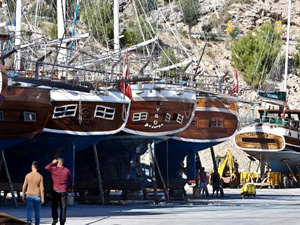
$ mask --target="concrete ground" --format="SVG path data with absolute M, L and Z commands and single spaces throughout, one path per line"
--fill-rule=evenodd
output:
M 300 189 L 257 189 L 257 194 L 256 198 L 253 197 L 242 199 L 239 194 L 239 189 L 225 189 L 225 198 L 219 198 L 192 199 L 186 202 L 176 202 L 167 204 L 163 203 L 157 205 L 151 204 L 136 204 L 108 206 L 90 205 L 81 205 L 75 204 L 68 208 L 67 225 L 144 225 L 149 224 L 153 225 L 168 224 L 176 225 L 195 224 L 199 225 L 214 224 L 222 225 L 235 224 L 249 225 L 258 224 L 299 224 L 300 218 L 299 208 L 300 202 Z M 13 208 L 11 203 L 6 203 L 0 202 L 0 211 L 24 219 L 26 215 L 26 208 L 25 204 L 21 204 L 18 209 Z M 51 206 L 43 206 L 41 213 L 41 224 L 51 224 L 52 220 L 51 215 Z

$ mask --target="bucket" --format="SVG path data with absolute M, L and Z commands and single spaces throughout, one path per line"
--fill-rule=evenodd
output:
M 67 201 L 67 205 L 73 205 L 74 203 L 75 194 L 72 192 L 70 193 L 68 193 Z

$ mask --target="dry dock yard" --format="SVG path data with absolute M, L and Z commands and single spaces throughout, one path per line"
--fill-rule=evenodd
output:
M 241 224 L 245 225 L 262 224 L 299 224 L 300 218 L 299 210 L 300 200 L 300 189 L 257 189 L 257 195 L 255 198 L 251 197 L 240 198 L 240 189 L 225 189 L 225 198 L 203 198 L 193 199 L 191 198 L 187 201 L 180 201 L 168 203 L 150 204 L 140 204 L 114 205 L 80 205 L 76 203 L 68 208 L 66 225 L 132 225 L 149 224 L 153 225 L 170 224 L 174 225 L 193 224 L 198 224 L 202 225 L 211 224 L 225 225 L 232 224 Z M 0 202 L 0 211 L 22 219 L 26 219 L 26 208 L 25 204 L 20 204 L 16 210 L 10 201 L 6 202 Z M 41 224 L 52 224 L 51 211 L 50 204 L 42 207 L 41 214 Z

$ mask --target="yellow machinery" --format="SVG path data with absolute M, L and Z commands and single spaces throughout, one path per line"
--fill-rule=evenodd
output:
M 246 171 L 240 173 L 240 184 L 243 185 L 244 185 L 248 183 L 253 183 L 257 186 L 268 186 L 277 187 L 281 186 L 282 178 L 281 173 L 279 172 L 268 172 L 262 179 L 260 174 L 248 171 Z M 259 179 L 256 178 L 261 178 L 261 183 L 257 183 L 255 182 Z
M 241 195 L 244 199 L 244 196 L 254 196 L 254 197 L 256 196 L 256 192 L 255 185 L 252 183 L 247 183 L 243 185 L 241 189 Z
M 238 166 L 236 162 L 235 163 L 234 158 L 230 150 L 227 150 L 226 154 L 222 157 L 218 157 L 220 161 L 219 164 L 218 168 L 218 172 L 224 183 L 231 187 L 237 187 L 238 185 L 239 180 L 237 179 L 238 177 Z
M 245 172 L 241 172 L 240 175 L 240 184 L 243 185 L 247 183 L 252 183 L 256 181 L 258 177 L 259 179 L 260 175 L 260 174 L 248 171 L 243 171 Z
M 276 187 L 277 185 L 277 187 L 281 186 L 282 180 L 281 172 L 268 172 L 267 175 L 268 178 L 267 181 L 272 187 Z

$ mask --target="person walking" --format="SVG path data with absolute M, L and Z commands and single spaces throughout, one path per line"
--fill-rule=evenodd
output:
M 211 177 L 212 181 L 213 191 L 212 196 L 213 198 L 215 191 L 216 193 L 217 198 L 218 196 L 218 194 L 220 190 L 220 176 L 218 172 L 219 171 L 214 171 L 212 175 L 212 179 Z
M 64 167 L 64 159 L 60 158 L 59 159 L 55 159 L 44 168 L 49 171 L 51 174 L 53 181 L 53 185 L 52 206 L 52 215 L 53 221 L 52 225 L 56 225 L 58 222 L 58 205 L 60 208 L 60 225 L 64 225 L 66 221 L 67 200 L 68 192 L 67 186 L 69 185 L 71 190 L 72 189 L 72 185 L 71 174 L 69 169 Z
M 22 194 L 23 192 L 22 200 L 27 203 L 27 220 L 28 224 L 32 224 L 32 212 L 34 208 L 35 214 L 35 225 L 39 225 L 40 223 L 40 212 L 41 206 L 44 202 L 44 191 L 43 176 L 39 173 L 38 172 L 39 163 L 37 161 L 33 161 L 31 168 L 32 172 L 28 173 L 25 178 L 24 183 L 22 187 Z
M 204 167 L 202 167 L 200 171 L 199 177 L 200 185 L 199 184 L 200 190 L 200 196 L 202 191 L 202 197 L 205 197 L 205 194 L 207 198 L 209 194 L 208 195 L 207 182 L 208 179 L 207 174 Z

